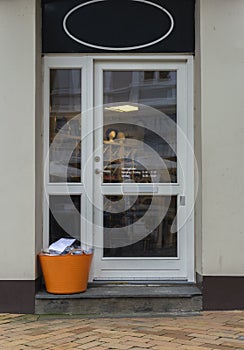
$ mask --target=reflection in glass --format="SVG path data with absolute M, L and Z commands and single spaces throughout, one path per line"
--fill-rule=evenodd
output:
M 176 94 L 177 90 L 177 71 L 104 71 L 104 104 L 106 105 L 104 109 L 104 128 L 103 133 L 104 145 L 103 149 L 104 155 L 104 177 L 103 181 L 106 183 L 121 183 L 130 181 L 143 182 L 173 183 L 177 182 L 177 158 L 176 154 L 177 144 L 177 98 Z M 131 174 L 131 178 L 122 176 L 126 173 Z M 144 170 L 148 171 L 147 175 Z M 136 180 L 135 173 L 137 174 Z
M 81 87 L 81 69 L 50 69 L 50 132 L 49 145 L 51 146 L 49 155 L 50 161 L 50 182 L 80 182 L 81 164 Z
M 80 238 L 80 202 L 81 198 L 80 195 L 74 195 L 70 196 L 64 195 L 51 195 L 49 198 L 49 244 L 54 242 L 61 238 L 76 238 L 79 242 Z
M 176 219 L 177 207 L 177 196 L 170 197 L 164 196 L 141 195 L 137 196 L 113 196 L 104 196 L 104 257 L 177 257 L 177 223 Z M 162 215 L 165 209 L 165 215 Z M 149 215 L 145 214 L 149 211 Z

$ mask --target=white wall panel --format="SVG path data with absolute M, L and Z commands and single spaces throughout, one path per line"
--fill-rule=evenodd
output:
M 201 111 L 202 143 L 202 231 L 203 275 L 244 275 L 244 256 L 243 252 L 244 240 L 243 218 L 244 214 L 244 158 L 243 154 L 244 146 L 244 23 L 244 0 L 201 0 L 201 23 L 200 27 L 201 47 Z
M 35 275 L 35 157 L 35 0 L 1 0 L 0 5 L 0 40 L 1 44 L 0 63 L 0 97 L 1 115 L 0 138 L 0 206 L 1 227 L 0 254 L 0 279 L 5 280 L 21 279 L 23 280 L 34 279 Z

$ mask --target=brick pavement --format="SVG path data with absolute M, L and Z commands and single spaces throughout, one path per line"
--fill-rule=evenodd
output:
M 134 350 L 164 350 L 178 349 L 181 350 L 223 350 L 244 349 L 244 311 L 233 311 L 229 312 L 205 312 L 196 316 L 190 316 L 151 318 L 84 318 L 77 316 L 74 317 L 26 315 L 0 314 L 0 350 L 14 350 L 47 349 L 60 350 L 68 349 L 99 350 L 106 350 L 110 349 L 125 350 L 129 349 Z

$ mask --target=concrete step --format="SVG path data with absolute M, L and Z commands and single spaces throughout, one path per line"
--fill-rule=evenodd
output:
M 196 313 L 202 311 L 202 295 L 200 290 L 193 284 L 139 284 L 126 284 L 94 284 L 90 285 L 86 292 L 82 293 L 63 295 L 50 294 L 44 290 L 37 293 L 35 303 L 35 310 L 36 314 L 69 314 L 100 317 L 111 316 L 130 316 L 161 315 L 173 313 L 181 314 L 186 313 Z

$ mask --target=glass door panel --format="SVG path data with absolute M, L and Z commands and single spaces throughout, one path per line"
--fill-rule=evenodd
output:
M 81 210 L 81 195 L 50 195 L 49 198 L 49 245 L 61 238 L 75 238 L 79 243 L 80 239 L 80 224 L 81 220 L 80 216 Z
M 104 170 L 103 183 L 121 183 L 125 182 L 148 183 L 154 182 L 163 183 L 177 183 L 177 76 L 176 70 L 152 71 L 115 71 L 103 70 L 103 100 L 104 106 L 103 150 Z
M 113 196 L 104 196 L 104 249 L 103 253 L 104 257 L 177 257 L 177 223 L 176 219 L 177 207 L 177 196 L 168 197 L 147 195 L 131 196 Z
M 81 69 L 50 69 L 50 111 L 49 158 L 50 182 L 56 182 L 60 183 L 71 182 L 81 182 Z

